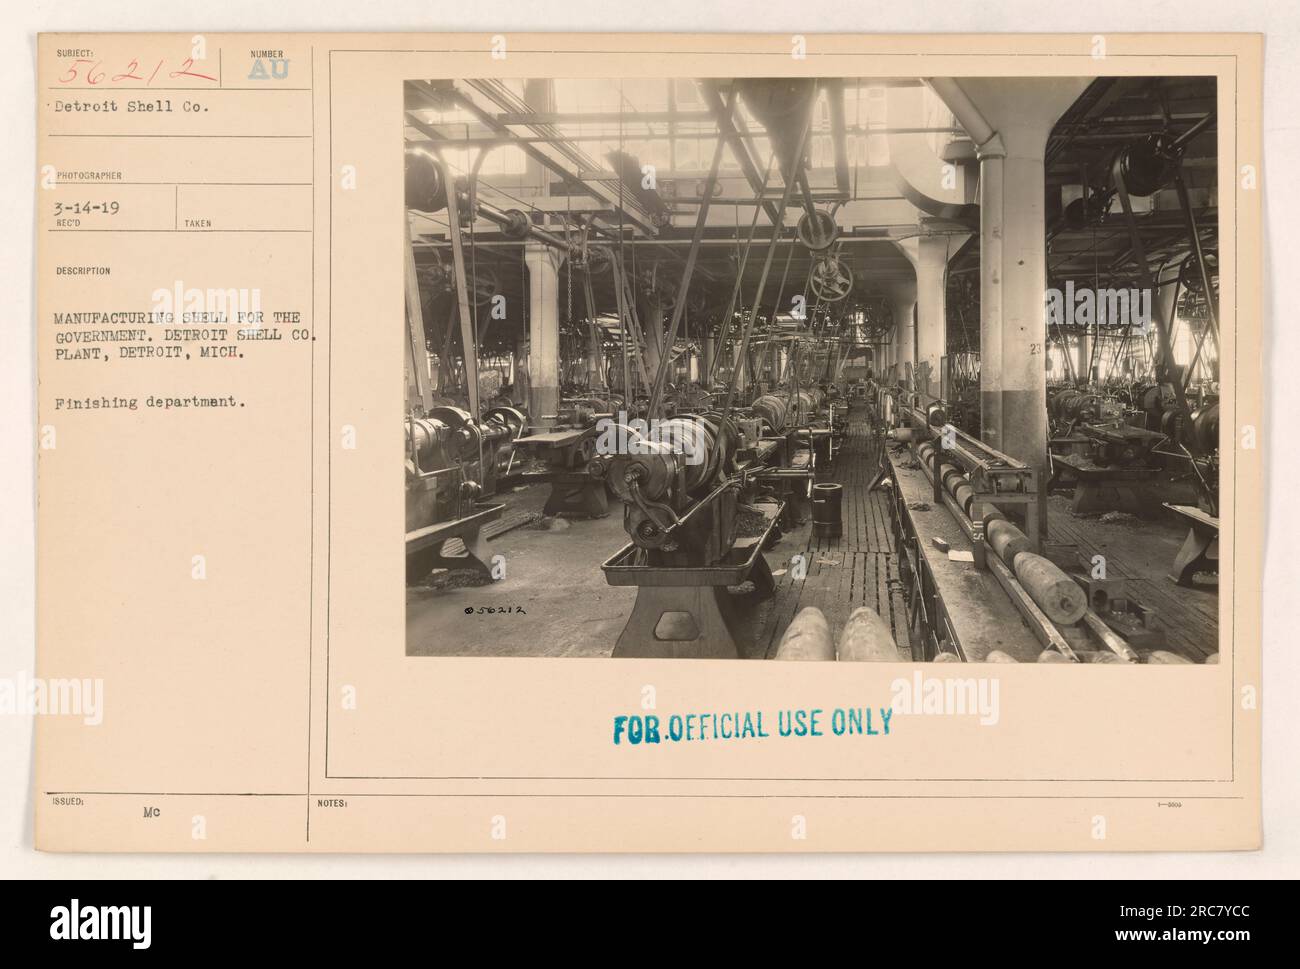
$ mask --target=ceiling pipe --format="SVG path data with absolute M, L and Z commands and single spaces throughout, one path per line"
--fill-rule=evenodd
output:
M 1002 325 L 1004 304 L 1002 263 L 1006 220 L 1004 193 L 1004 173 L 1006 150 L 1003 140 L 954 78 L 926 78 L 926 82 L 950 110 L 975 144 L 980 166 L 979 193 L 981 335 L 981 419 L 985 434 L 993 439 L 996 446 L 1003 447 L 1002 350 L 1000 335 L 990 339 L 990 334 L 998 334 Z
M 976 146 L 978 155 L 982 159 L 986 156 L 1005 157 L 1005 148 L 999 135 L 988 122 L 959 84 L 955 78 L 924 78 L 925 83 L 939 96 L 969 135 Z

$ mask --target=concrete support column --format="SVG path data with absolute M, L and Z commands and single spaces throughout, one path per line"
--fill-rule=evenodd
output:
M 988 242 L 994 229 L 1001 228 L 1001 238 L 988 259 L 984 280 L 996 295 L 997 314 L 981 314 L 981 348 L 997 346 L 996 368 L 987 369 L 982 357 L 982 396 L 993 421 L 984 424 L 986 442 L 1035 467 L 1044 466 L 1047 434 L 1045 344 L 1045 172 L 1041 144 L 1026 137 L 1010 139 L 1028 150 L 1020 151 L 1009 146 L 1007 157 L 995 161 L 992 168 L 1001 170 L 1001 184 L 988 195 L 989 210 L 1000 209 L 990 221 Z
M 1045 150 L 1047 137 L 1062 112 L 1077 99 L 1089 82 L 1081 78 L 978 78 L 970 79 L 931 79 L 930 83 L 975 142 L 980 163 L 981 306 L 981 433 L 985 442 L 1037 470 L 1041 487 L 1045 479 L 1047 442 L 1046 383 L 1046 329 Z
M 747 365 L 742 369 L 742 350 L 740 341 L 737 341 L 732 347 L 733 370 L 739 371 L 735 384 L 737 392 L 744 392 L 748 386 L 750 376 L 749 369 Z
M 511 379 L 514 389 L 512 399 L 519 405 L 525 408 L 531 408 L 530 380 L 528 369 L 528 340 L 520 340 L 515 342 L 512 360 Z
M 558 269 L 553 252 L 549 247 L 538 244 L 525 247 L 525 260 L 529 275 L 529 299 L 530 341 L 529 364 L 530 391 L 529 402 L 531 424 L 548 423 L 543 415 L 556 415 L 560 400 L 559 321 L 559 300 Z
M 525 248 L 525 261 L 529 277 L 529 345 L 526 389 L 530 423 L 543 424 L 542 415 L 556 415 L 559 405 L 559 305 L 558 264 L 550 250 L 540 245 L 530 245 Z M 530 109 L 540 112 L 555 111 L 554 81 L 549 79 L 531 79 L 525 82 L 523 96 Z M 549 195 L 550 172 L 538 160 L 530 156 L 526 161 L 525 184 L 541 195 Z
M 916 313 L 917 303 L 914 296 L 895 305 L 902 324 L 897 334 L 898 368 L 900 381 L 910 388 L 913 386 L 914 370 L 916 359 Z
M 915 281 L 890 284 L 884 288 L 890 304 L 894 322 L 894 338 L 892 344 L 893 357 L 892 362 L 895 367 L 897 380 L 901 383 L 906 383 L 908 376 L 908 368 L 916 362 L 915 347 L 916 335 L 915 312 L 917 304 L 917 285 Z
M 916 388 L 931 398 L 937 398 L 941 392 L 941 359 L 946 353 L 946 288 L 948 261 L 961 247 L 969 236 L 950 236 L 925 237 L 918 240 L 915 264 L 917 276 L 917 350 L 916 363 L 924 372 L 924 382 Z
M 1092 341 L 1087 332 L 1081 332 L 1078 337 L 1077 358 L 1075 370 L 1079 380 L 1085 384 L 1090 381 L 1091 377 L 1090 373 L 1091 367 Z

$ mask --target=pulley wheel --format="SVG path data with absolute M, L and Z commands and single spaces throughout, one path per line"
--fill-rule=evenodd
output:
M 1169 137 L 1158 132 L 1120 148 L 1113 166 L 1122 175 L 1129 194 L 1136 197 L 1146 197 L 1152 195 L 1171 179 L 1176 167 L 1178 151 Z
M 608 250 L 602 246 L 591 246 L 586 251 L 585 270 L 591 275 L 600 275 L 610 271 L 612 264 L 612 258 Z
M 797 226 L 797 235 L 800 242 L 808 249 L 814 251 L 824 251 L 834 243 L 839 233 L 838 227 L 831 213 L 815 208 L 812 214 L 805 212 Z
M 498 406 L 491 408 L 484 412 L 483 419 L 486 423 L 496 419 L 510 429 L 510 440 L 517 439 L 525 428 L 527 421 L 523 413 L 516 408 L 505 406 Z
M 819 300 L 827 302 L 837 302 L 846 298 L 853 289 L 853 276 L 847 265 L 832 256 L 817 261 L 813 268 L 810 280 L 812 290 Z
M 1187 291 L 1196 295 L 1200 295 L 1204 287 L 1198 265 L 1194 255 L 1189 255 L 1181 265 L 1179 274 L 1181 286 Z M 1219 264 L 1217 251 L 1207 248 L 1203 253 L 1206 271 L 1211 283 L 1217 294 L 1218 288 Z
M 441 168 L 432 155 L 421 149 L 408 148 L 405 152 L 405 174 L 404 178 L 405 202 L 407 208 L 430 213 L 444 209 L 447 201 L 446 190 Z

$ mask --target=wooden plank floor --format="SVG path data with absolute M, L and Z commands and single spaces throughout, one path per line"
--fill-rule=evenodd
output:
M 1074 546 L 1089 561 L 1097 554 L 1105 556 L 1109 575 L 1124 579 L 1131 595 L 1144 605 L 1156 609 L 1158 622 L 1165 630 L 1169 649 L 1197 662 L 1218 650 L 1219 604 L 1216 585 L 1199 580 L 1195 588 L 1180 587 L 1167 575 L 1186 533 L 1186 527 L 1172 520 L 1141 520 L 1126 515 L 1110 522 L 1098 515 L 1074 515 L 1066 498 L 1054 494 L 1049 501 L 1049 542 Z
M 817 480 L 844 484 L 841 537 L 822 540 L 813 536 L 810 521 L 788 534 L 766 556 L 776 576 L 777 595 L 756 607 L 753 645 L 746 658 L 772 658 L 785 629 L 798 610 L 812 605 L 823 610 L 836 636 L 854 609 L 864 604 L 874 609 L 891 625 L 903 659 L 912 656 L 908 624 L 887 494 L 866 490 L 879 468 L 880 455 L 869 433 L 864 404 L 850 411 L 847 437 L 831 468 Z M 797 580 L 790 561 L 798 553 L 807 561 L 806 577 Z

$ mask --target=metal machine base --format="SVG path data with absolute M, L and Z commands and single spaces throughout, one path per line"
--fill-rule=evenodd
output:
M 1190 587 L 1196 574 L 1203 572 L 1218 572 L 1218 558 L 1210 554 L 1212 547 L 1216 545 L 1219 533 L 1218 519 L 1193 506 L 1166 504 L 1166 507 L 1188 520 L 1190 528 L 1183 544 L 1175 559 L 1170 576 L 1179 585 Z
M 737 606 L 770 598 L 776 591 L 775 581 L 761 550 L 769 540 L 785 507 L 781 502 L 765 502 L 757 507 L 767 520 L 760 532 L 738 540 L 711 564 L 646 564 L 646 551 L 630 543 L 601 565 L 609 585 L 638 587 L 634 608 L 612 652 L 613 657 L 641 658 L 695 658 L 740 659 L 741 613 Z M 734 511 L 734 495 L 725 488 L 717 492 L 730 500 L 701 501 L 682 520 L 682 527 L 689 528 L 694 515 L 697 523 L 712 522 L 719 503 L 727 506 L 721 513 L 730 516 Z M 743 595 L 730 593 L 728 589 L 749 582 L 754 590 Z M 689 557 L 689 553 L 678 551 L 671 556 Z
M 584 474 L 553 477 L 551 491 L 543 510 L 544 515 L 553 516 L 565 513 L 583 515 L 594 519 L 606 517 L 609 513 L 608 497 L 605 481 Z
M 485 574 L 491 574 L 490 556 L 480 535 L 483 526 L 501 517 L 505 505 L 494 505 L 452 522 L 437 524 L 408 533 L 406 537 L 406 577 L 408 583 L 422 578 L 435 569 L 470 570 Z M 446 543 L 459 537 L 466 549 L 464 556 L 449 556 L 442 553 Z
M 1058 481 L 1066 485 L 1073 479 L 1074 487 L 1072 511 L 1078 515 L 1114 511 L 1149 517 L 1158 511 L 1159 501 L 1154 492 L 1155 482 L 1161 470 L 1153 468 L 1109 467 L 1098 466 L 1074 455 L 1055 455 L 1053 459 L 1055 472 L 1048 486 L 1049 491 Z
M 641 585 L 638 589 L 634 607 L 626 625 L 615 646 L 612 656 L 622 658 L 691 658 L 736 659 L 741 657 L 739 629 L 742 618 L 736 600 L 762 601 L 774 594 L 775 584 L 769 567 L 760 553 L 747 577 L 754 583 L 754 591 L 744 596 L 730 594 L 725 586 L 708 585 L 680 586 Z

